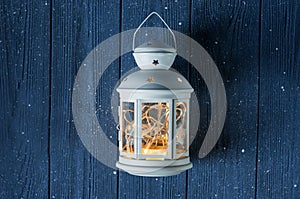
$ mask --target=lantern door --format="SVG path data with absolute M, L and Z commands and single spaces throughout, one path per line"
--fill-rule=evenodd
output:
M 123 156 L 133 158 L 137 158 L 137 146 L 136 133 L 137 135 L 136 129 L 137 123 L 136 118 L 135 120 L 136 116 L 137 105 L 135 101 L 121 101 L 120 104 L 119 116 L 120 120 L 119 141 L 119 147 L 120 155 Z
M 187 99 L 185 100 L 174 100 L 174 112 L 173 119 L 174 117 L 173 128 L 174 135 L 173 150 L 173 158 L 176 159 L 189 156 L 189 100 Z
M 173 155 L 172 144 L 173 136 L 172 132 L 173 124 L 173 104 L 172 100 L 167 100 L 164 99 L 160 100 L 138 100 L 138 144 L 138 159 L 155 160 L 172 159 Z

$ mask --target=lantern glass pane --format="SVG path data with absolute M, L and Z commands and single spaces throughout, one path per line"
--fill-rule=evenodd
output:
M 159 103 L 142 103 L 142 155 L 168 155 L 169 135 L 169 103 L 157 102 Z
M 123 102 L 122 105 L 122 125 L 121 129 L 122 133 L 122 151 L 128 153 L 134 153 L 134 136 L 135 132 L 134 123 L 135 125 L 134 118 L 134 103 L 132 102 Z
M 175 111 L 176 117 L 176 153 L 179 154 L 187 152 L 188 148 L 187 141 L 187 132 L 188 134 L 187 123 L 187 103 L 185 102 L 176 102 L 176 113 Z

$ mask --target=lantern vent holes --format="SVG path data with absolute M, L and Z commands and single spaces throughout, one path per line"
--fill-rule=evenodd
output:
M 151 77 L 148 77 L 147 80 L 149 82 L 153 82 L 155 80 Z
M 159 61 L 156 59 L 157 60 L 153 60 L 152 64 L 155 66 L 159 64 Z

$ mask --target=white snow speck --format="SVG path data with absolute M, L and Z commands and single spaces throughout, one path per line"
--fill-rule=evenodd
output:
M 213 42 L 217 45 L 218 43 L 218 41 Z
M 45 5 L 48 5 L 47 1 L 46 3 L 45 1 Z
M 243 149 L 240 151 L 243 153 L 246 151 Z
M 278 48 L 275 48 L 276 51 L 278 51 Z
M 28 107 L 31 107 L 31 104 L 28 104 Z
M 297 184 L 294 184 L 294 188 L 298 187 L 297 186 Z
M 283 74 L 285 75 L 286 73 L 284 70 Z
M 154 179 L 157 181 L 158 181 L 158 178 Z
M 115 171 L 113 171 L 113 174 L 116 175 L 118 173 Z
M 108 136 L 111 138 L 112 138 L 112 136 Z
M 23 131 L 20 133 L 23 135 L 26 133 Z
M 182 24 L 182 22 L 179 22 L 178 25 L 181 26 Z
M 169 7 L 165 7 L 165 10 L 169 9 L 167 8 Z
M 281 89 L 284 93 L 285 89 L 284 86 L 281 86 Z

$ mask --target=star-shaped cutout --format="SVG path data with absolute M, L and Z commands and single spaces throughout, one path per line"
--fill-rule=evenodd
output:
M 158 60 L 153 60 L 152 64 L 156 65 L 155 66 L 159 64 Z
M 149 82 L 153 82 L 153 78 L 152 77 L 148 77 L 147 80 Z

